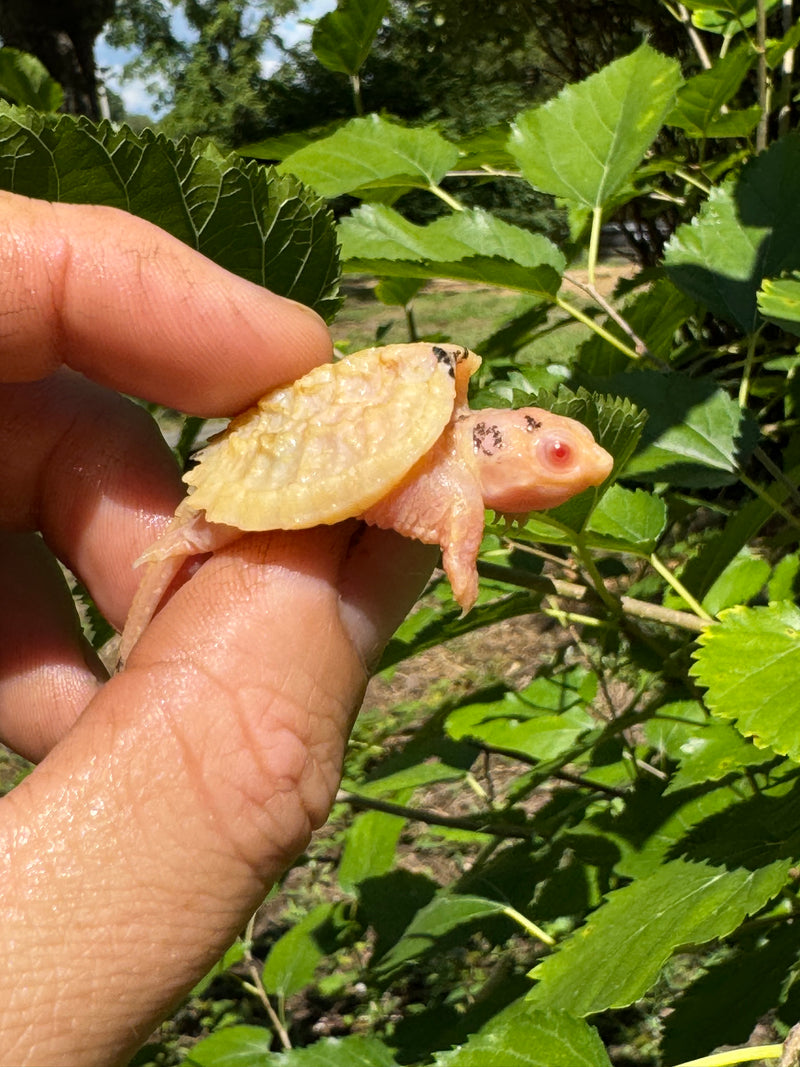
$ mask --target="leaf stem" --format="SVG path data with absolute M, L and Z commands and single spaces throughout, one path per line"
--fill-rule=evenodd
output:
M 780 1059 L 783 1049 L 783 1044 L 771 1044 L 773 1045 L 754 1046 L 725 1051 L 679 1064 L 675 1067 L 734 1067 L 738 1064 L 765 1059 Z
M 619 601 L 608 591 L 591 555 L 582 543 L 578 542 L 576 546 L 576 553 L 583 567 L 588 574 L 595 591 L 604 604 L 615 616 L 619 615 L 621 608 Z
M 740 408 L 744 409 L 747 405 L 755 357 L 756 340 L 758 336 L 757 331 L 749 335 L 742 377 L 739 390 L 738 401 Z
M 765 0 L 756 0 L 756 11 L 757 15 L 756 24 L 758 62 L 757 66 L 758 102 L 761 109 L 761 116 L 756 132 L 756 153 L 766 150 L 768 138 L 769 117 L 769 100 L 770 88 L 768 78 L 766 50 L 766 11 Z
M 739 467 L 737 473 L 741 482 L 763 501 L 771 507 L 776 513 L 781 515 L 790 525 L 796 529 L 800 530 L 800 522 L 783 504 L 778 501 L 765 489 L 751 478 Z
M 516 922 L 533 937 L 552 947 L 556 944 L 555 940 L 537 925 L 523 915 L 510 905 L 507 905 L 502 909 L 504 914 Z
M 596 205 L 592 211 L 592 222 L 588 254 L 588 275 L 589 285 L 594 289 L 597 258 L 598 260 L 599 247 L 602 225 L 602 206 Z
M 651 565 L 686 603 L 698 617 L 707 623 L 713 623 L 714 619 L 690 593 L 680 581 L 653 552 L 649 557 Z
M 438 197 L 453 210 L 460 212 L 465 210 L 464 206 L 437 184 L 432 183 L 428 187 L 429 191 Z
M 364 114 L 363 100 L 361 92 L 361 83 L 359 73 L 350 75 L 350 79 L 353 96 L 354 106 L 355 112 L 358 117 L 362 117 Z

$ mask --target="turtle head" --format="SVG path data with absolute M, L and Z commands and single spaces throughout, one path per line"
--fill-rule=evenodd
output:
M 592 486 L 598 486 L 611 474 L 613 457 L 597 443 L 588 428 L 575 420 L 536 408 L 524 408 L 516 410 L 487 410 L 475 412 L 469 416 L 471 443 L 485 506 L 505 514 L 521 514 L 553 508 Z

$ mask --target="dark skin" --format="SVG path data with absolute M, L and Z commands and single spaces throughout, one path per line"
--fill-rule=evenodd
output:
M 125 213 L 97 207 L 48 204 L 0 193 L 0 571 L 6 608 L 0 616 L 0 740 L 39 764 L 0 804 L 0 907 L 0 1065 L 90 1066 L 123 1063 L 233 940 L 269 889 L 326 817 L 338 785 L 344 746 L 372 664 L 424 583 L 431 563 L 430 548 L 353 523 L 292 533 L 249 534 L 215 555 L 182 586 L 147 628 L 123 672 L 110 679 L 81 635 L 56 558 L 78 574 L 110 621 L 121 628 L 138 580 L 131 564 L 164 528 L 183 492 L 178 473 L 150 418 L 118 393 L 134 393 L 201 416 L 238 413 L 274 385 L 292 380 L 331 356 L 330 338 L 314 313 L 228 274 L 164 233 Z

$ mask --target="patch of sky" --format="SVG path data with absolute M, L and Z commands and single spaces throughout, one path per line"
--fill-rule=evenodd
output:
M 122 98 L 127 113 L 156 118 L 159 112 L 156 100 L 156 86 L 150 81 L 124 76 L 124 66 L 135 58 L 135 50 L 111 48 L 102 35 L 97 40 L 95 50 L 96 62 L 107 87 Z M 310 38 L 313 22 L 336 7 L 336 0 L 305 0 L 300 3 L 298 13 L 276 22 L 276 34 L 287 48 Z M 187 23 L 180 8 L 176 8 L 171 15 L 173 32 L 180 40 L 191 41 L 195 33 Z M 271 43 L 265 50 L 261 65 L 264 76 L 269 77 L 279 66 L 281 58 L 280 52 Z

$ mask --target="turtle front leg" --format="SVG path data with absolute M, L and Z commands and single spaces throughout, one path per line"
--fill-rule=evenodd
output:
M 481 491 L 470 456 L 459 455 L 460 444 L 450 427 L 433 448 L 385 498 L 367 510 L 362 517 L 368 524 L 395 530 L 404 536 L 426 543 L 440 545 L 443 552 L 443 566 L 450 581 L 454 596 L 465 614 L 474 605 L 478 591 L 477 558 L 483 534 L 485 512 Z

